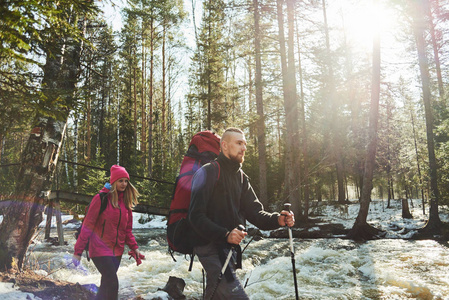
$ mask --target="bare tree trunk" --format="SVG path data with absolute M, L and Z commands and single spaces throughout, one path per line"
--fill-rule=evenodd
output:
M 435 25 L 434 25 L 432 13 L 431 8 L 431 4 L 429 0 L 425 0 L 424 4 L 426 8 L 426 13 L 428 16 L 432 45 L 434 56 L 436 72 L 438 84 L 438 88 L 440 99 L 444 99 L 444 87 L 443 83 L 441 70 L 441 66 L 438 49 L 439 49 L 435 34 Z
M 413 28 L 416 40 L 418 54 L 418 58 L 420 70 L 426 121 L 427 144 L 429 160 L 430 182 L 430 208 L 429 219 L 426 225 L 422 230 L 421 233 L 426 234 L 438 234 L 441 228 L 441 222 L 438 211 L 439 193 L 437 181 L 437 166 L 434 147 L 433 118 L 431 100 L 432 97 L 430 89 L 430 80 L 428 62 L 426 54 L 426 43 L 424 37 L 424 29 L 427 28 L 425 20 L 422 14 L 423 5 L 422 0 L 412 0 Z
M 79 191 L 78 190 L 78 166 L 76 163 L 78 163 L 79 135 L 77 114 L 75 113 L 74 123 L 73 128 L 73 137 L 74 141 L 73 152 L 74 150 L 73 156 L 73 160 L 75 163 L 74 167 L 73 165 L 73 170 L 72 174 L 73 178 L 73 187 L 75 192 Z
M 410 108 L 411 120 L 413 132 L 413 136 L 414 142 L 415 152 L 417 163 L 417 168 L 420 186 L 422 201 L 422 206 L 424 216 L 426 214 L 425 209 L 425 203 L 424 192 L 423 183 L 420 165 L 418 148 L 417 143 L 416 132 L 415 127 L 414 116 L 412 111 Z
M 296 83 L 296 72 L 294 51 L 295 47 L 294 43 L 295 33 L 295 19 L 294 15 L 295 9 L 294 5 L 296 0 L 287 0 L 288 39 L 288 63 L 287 68 L 289 99 L 291 111 L 290 113 L 292 130 L 292 134 L 289 138 L 289 140 L 292 144 L 293 165 L 292 165 L 295 178 L 295 185 L 294 194 L 297 201 L 292 203 L 292 209 L 297 212 L 297 216 L 301 216 L 303 213 L 303 209 L 300 194 L 300 186 L 301 182 L 300 169 L 300 148 L 299 125 L 298 102 Z
M 0 269 L 22 269 L 27 249 L 32 239 L 36 232 L 38 226 L 42 221 L 44 208 L 47 202 L 52 180 L 58 159 L 66 125 L 65 121 L 58 121 L 48 118 L 41 118 L 36 126 L 32 131 L 21 161 L 21 166 L 16 187 L 16 192 L 4 216 L 3 221 L 0 226 Z
M 408 200 L 407 194 L 406 197 L 402 199 L 402 218 L 409 219 L 413 219 L 413 217 L 411 213 L 410 212 Z
M 133 85 L 132 84 L 133 91 L 132 95 L 133 107 L 133 121 L 134 139 L 133 143 L 134 145 L 133 149 L 135 154 L 137 151 L 137 146 L 138 138 L 137 140 L 138 126 L 138 115 L 137 106 L 138 108 L 137 101 L 137 77 L 136 70 L 137 69 L 134 65 L 133 70 L 133 79 L 132 77 Z M 137 157 L 136 155 L 133 157 Z
M 379 110 L 380 77 L 380 48 L 378 39 L 375 40 L 373 55 L 373 70 L 372 89 L 369 130 L 369 139 L 368 150 L 365 163 L 365 167 L 362 191 L 361 200 L 361 206 L 359 214 L 355 223 L 366 223 L 366 221 L 369 209 L 369 205 L 371 198 L 371 193 L 373 186 L 372 182 L 377 146 L 377 129 Z
M 263 99 L 262 73 L 261 58 L 261 37 L 259 23 L 260 18 L 259 13 L 259 4 L 258 0 L 253 0 L 255 29 L 255 50 L 256 72 L 255 77 L 256 97 L 257 115 L 258 113 L 257 126 L 257 130 L 259 171 L 260 190 L 259 195 L 260 200 L 264 206 L 268 206 L 267 179 L 267 160 L 266 153 L 265 130 L 265 121 Z
M 211 100 L 212 94 L 212 84 L 210 76 L 208 76 L 207 81 L 207 120 L 206 127 L 208 130 L 212 130 L 212 124 L 211 126 L 212 118 L 212 106 L 212 98 Z M 206 52 L 207 62 L 207 69 L 210 70 L 211 62 L 210 63 L 211 58 L 211 54 L 209 53 L 210 47 L 210 45 L 207 45 Z M 207 43 L 211 44 L 210 43 L 210 41 L 212 34 L 211 22 L 209 20 L 208 24 L 208 28 Z M 209 0 L 208 8 L 209 10 L 208 14 L 211 16 L 212 2 L 212 0 Z
M 146 166 L 146 157 L 147 159 L 146 151 L 147 151 L 146 147 L 147 143 L 146 130 L 146 118 L 147 120 L 146 111 L 146 41 L 144 33 L 142 28 L 142 69 L 141 90 L 141 127 L 142 125 L 141 132 L 141 153 L 142 151 L 141 162 L 144 170 Z
M 99 125 L 97 131 L 97 147 L 101 153 L 105 153 L 104 142 L 106 138 L 103 136 L 104 128 L 104 123 L 106 111 L 106 104 L 109 93 L 110 86 L 109 86 L 105 77 L 107 76 L 109 61 L 107 65 L 106 62 L 102 69 L 103 76 L 102 77 L 101 97 L 100 102 Z
M 91 159 L 91 147 L 92 145 L 91 140 L 92 136 L 91 129 L 92 125 L 91 124 L 91 100 L 89 96 L 87 100 L 86 98 L 87 103 L 86 122 L 87 126 L 86 143 L 86 160 L 88 163 Z
M 165 23 L 165 21 L 163 27 L 162 50 L 162 133 L 161 137 L 162 163 L 162 169 L 165 170 L 165 150 L 166 144 L 165 140 L 166 132 L 166 77 L 166 55 L 165 51 L 166 47 L 166 33 L 167 29 Z
M 316 197 L 318 202 L 321 202 L 323 199 L 322 192 L 321 188 L 322 188 L 321 182 L 320 182 L 315 186 L 316 192 Z
M 153 144 L 152 140 L 153 134 L 153 97 L 154 63 L 154 31 L 155 29 L 153 25 L 154 23 L 153 17 L 150 21 L 150 67 L 149 90 L 149 110 L 148 133 L 148 176 L 151 177 L 152 175 L 152 168 L 153 148 Z
M 198 44 L 198 38 L 196 22 L 195 13 L 195 4 L 196 0 L 191 0 L 192 6 L 192 20 L 194 29 L 195 37 L 195 43 Z
M 391 106 L 389 101 L 387 101 L 386 116 L 387 116 L 386 121 L 387 119 L 387 163 L 386 170 L 388 186 L 388 193 L 387 208 L 391 208 L 391 202 L 392 196 L 394 199 L 393 190 L 393 184 L 391 172 L 392 167 L 391 164 L 391 154 L 390 143 L 391 131 L 390 120 L 392 119 L 392 115 Z
M 387 208 L 391 208 L 392 190 L 392 181 L 390 171 L 391 167 L 389 166 L 387 166 L 387 179 L 388 191 Z
M 90 63 L 88 68 L 86 78 L 87 76 L 87 88 L 86 109 L 86 136 L 85 136 L 86 154 L 85 156 L 88 163 L 91 159 L 91 155 L 92 155 L 91 151 L 92 141 L 91 142 L 92 136 L 92 129 L 91 131 L 92 125 L 91 102 L 91 95 L 92 85 L 91 83 L 92 79 L 90 70 L 92 69 L 92 65 Z
M 328 76 L 327 81 L 328 85 L 327 90 L 328 106 L 327 104 L 328 114 L 330 117 L 330 127 L 323 129 L 330 132 L 332 142 L 331 151 L 332 158 L 335 163 L 337 178 L 337 182 L 338 192 L 337 196 L 338 202 L 343 203 L 345 202 L 344 175 L 344 170 L 342 160 L 341 149 L 342 147 L 340 133 L 338 127 L 338 114 L 339 106 L 337 102 L 338 100 L 334 95 L 336 94 L 335 87 L 335 83 L 330 45 L 330 39 L 327 19 L 326 0 L 322 0 L 323 13 L 326 45 L 326 54 L 327 59 L 326 63 L 328 67 Z
M 0 165 L 2 162 L 3 146 L 3 142 L 4 136 L 3 132 L 0 129 Z
M 253 81 L 252 58 L 250 57 L 249 56 L 247 61 L 248 81 L 248 109 L 247 113 L 253 111 L 253 97 L 252 97 L 254 92 L 253 91 L 253 85 L 255 85 L 255 82 Z
M 120 110 L 121 106 L 119 94 L 119 89 L 117 89 L 117 96 L 116 94 L 117 102 L 117 107 L 116 116 L 117 128 L 115 133 L 116 141 L 116 151 L 117 149 L 116 156 L 116 160 L 117 164 L 120 164 Z
M 377 136 L 379 113 L 380 85 L 380 68 L 381 64 L 380 49 L 380 37 L 378 32 L 374 37 L 373 41 L 372 78 L 371 103 L 370 108 L 370 119 L 368 133 L 368 144 L 366 157 L 362 191 L 359 213 L 353 226 L 347 236 L 355 240 L 365 240 L 374 238 L 379 231 L 379 230 L 367 224 L 367 218 L 369 210 L 369 206 L 371 199 L 371 193 L 373 186 L 373 176 L 375 164 L 377 145 Z M 378 5 L 378 0 L 373 0 L 374 5 Z
M 292 62 L 291 54 L 293 49 L 289 50 L 288 58 L 290 66 L 287 65 L 287 53 L 285 43 L 284 28 L 283 5 L 283 0 L 277 0 L 277 14 L 279 30 L 279 36 L 282 74 L 283 81 L 284 107 L 286 118 L 286 135 L 285 139 L 286 155 L 285 163 L 286 169 L 286 185 L 288 192 L 288 199 L 292 205 L 292 210 L 297 216 L 301 216 L 300 208 L 298 186 L 298 174 L 299 170 L 297 166 L 298 161 L 296 153 L 299 147 L 295 148 L 298 143 L 294 142 L 298 139 L 298 116 L 296 98 L 296 87 L 294 57 Z M 289 41 L 289 47 L 293 47 L 293 35 Z
M 302 179 L 301 186 L 303 186 L 304 213 L 304 219 L 308 221 L 309 201 L 309 181 L 308 158 L 308 139 L 306 122 L 305 107 L 305 98 L 303 86 L 303 80 L 301 52 L 298 24 L 296 21 L 296 35 L 297 39 L 298 59 L 298 70 L 300 85 L 300 114 L 302 125 L 302 142 L 303 170 L 301 178 Z

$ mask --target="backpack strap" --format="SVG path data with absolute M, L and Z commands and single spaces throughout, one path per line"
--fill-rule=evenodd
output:
M 194 252 L 191 254 L 189 254 L 190 258 L 190 262 L 188 271 L 190 271 L 188 272 L 192 271 L 194 259 L 195 254 Z
M 220 164 L 215 160 L 210 163 L 216 168 L 216 171 L 218 168 L 217 178 L 215 184 L 216 185 L 220 176 Z M 190 258 L 190 262 L 188 272 L 192 271 L 193 265 L 195 255 L 194 251 L 192 254 L 189 254 Z M 172 256 L 173 258 L 173 255 Z
M 191 253 L 193 254 L 186 254 L 185 256 L 189 255 L 188 256 L 190 257 L 190 261 L 188 270 L 189 272 L 192 271 L 193 265 L 195 254 L 196 253 Z M 170 248 L 170 245 L 168 248 L 168 252 L 169 252 L 171 256 L 175 263 L 176 262 L 177 262 L 174 256 L 174 252 L 175 252 L 174 250 Z
M 106 209 L 108 202 L 108 193 L 104 192 L 100 192 L 99 195 L 101 200 L 101 204 L 100 208 L 99 215 Z
M 215 160 L 210 163 L 215 166 L 216 169 L 218 169 L 216 181 L 215 185 L 216 185 L 220 177 L 220 163 L 219 165 L 218 161 Z
M 107 206 L 108 202 L 108 193 L 104 192 L 100 192 L 99 194 L 101 202 L 101 204 L 99 214 L 98 216 L 102 214 L 100 213 L 103 213 Z M 80 227 L 78 228 L 76 233 L 75 234 L 76 239 L 78 239 L 78 237 L 80 234 L 84 221 L 84 218 L 83 220 Z M 83 252 L 85 251 L 87 260 L 90 261 L 90 257 L 88 251 L 88 249 L 85 249 Z M 86 207 L 85 211 L 87 215 L 87 212 L 89 208 L 91 203 L 89 203 Z

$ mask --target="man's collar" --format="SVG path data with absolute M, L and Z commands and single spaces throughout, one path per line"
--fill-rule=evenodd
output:
M 238 172 L 242 165 L 240 163 L 233 161 L 223 154 L 221 151 L 217 159 L 217 160 L 220 164 L 220 166 L 227 170 L 228 170 L 235 173 Z

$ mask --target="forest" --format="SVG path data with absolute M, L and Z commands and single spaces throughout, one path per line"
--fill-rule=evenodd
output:
M 183 0 L 83 1 L 79 0 L 43 1 L 33 0 L 21 2 L 3 0 L 0 9 L 0 102 L 0 198 L 7 199 L 25 189 L 40 191 L 54 189 L 94 195 L 108 179 L 108 169 L 113 163 L 125 166 L 131 175 L 131 179 L 142 195 L 140 202 L 156 205 L 169 201 L 182 158 L 193 135 L 198 131 L 210 130 L 220 134 L 228 127 L 240 127 L 245 133 L 248 145 L 243 168 L 261 201 L 265 206 L 277 209 L 289 200 L 297 217 L 306 219 L 311 201 L 345 201 L 358 199 L 369 206 L 369 198 L 398 199 L 421 199 L 438 225 L 438 205 L 447 205 L 449 200 L 449 119 L 447 74 L 449 70 L 449 0 L 347 0 L 337 1 L 315 0 Z M 56 135 L 51 158 L 59 157 L 59 161 L 38 184 L 22 183 L 24 162 L 36 161 L 29 137 L 44 119 L 46 124 L 53 122 L 63 129 Z

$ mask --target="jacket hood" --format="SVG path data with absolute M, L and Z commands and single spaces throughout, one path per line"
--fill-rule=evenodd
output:
M 109 193 L 110 189 L 109 189 L 105 187 L 104 187 L 98 192 L 101 193 Z

